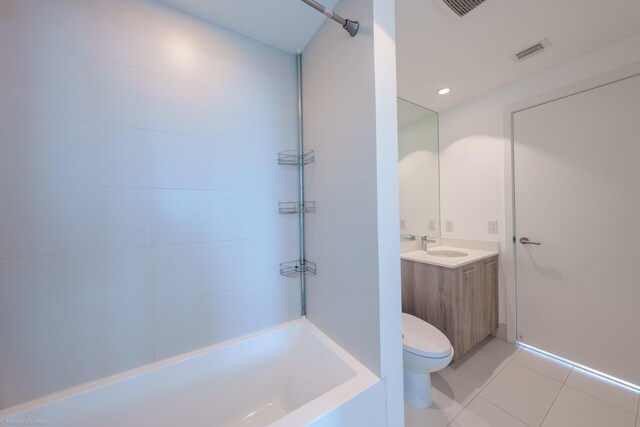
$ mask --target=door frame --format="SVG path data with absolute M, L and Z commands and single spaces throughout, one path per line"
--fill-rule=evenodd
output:
M 514 160 L 514 134 L 513 130 L 515 113 L 587 91 L 619 81 L 640 75 L 640 63 L 592 78 L 509 105 L 504 110 L 503 120 L 504 132 L 504 171 L 505 193 L 505 236 L 506 246 L 503 251 L 502 255 L 505 278 L 506 296 L 506 318 L 507 340 L 513 343 L 517 341 L 517 276 L 515 260 L 516 245 L 515 238 L 515 177 L 513 164 Z

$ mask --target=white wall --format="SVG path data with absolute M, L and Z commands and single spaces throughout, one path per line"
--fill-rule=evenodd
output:
M 398 132 L 399 150 L 399 181 L 401 233 L 405 234 L 439 236 L 439 218 L 440 214 L 439 183 L 438 119 L 437 113 L 400 127 Z M 429 230 L 429 224 L 433 220 L 434 230 Z
M 297 282 L 279 277 L 277 263 L 297 258 L 296 219 L 277 216 L 277 201 L 296 199 L 296 171 L 276 165 L 276 153 L 297 145 L 295 57 L 238 34 L 154 2 L 139 0 L 7 0 L 0 2 L 0 306 L 0 409 L 47 393 L 260 329 L 299 316 Z
M 386 402 L 371 402 L 369 407 L 387 410 L 387 426 L 403 425 L 401 316 L 398 224 L 397 117 L 395 67 L 395 33 L 394 2 L 390 0 L 343 0 L 337 6 L 336 13 L 361 21 L 361 30 L 355 38 L 351 38 L 331 21 L 326 22 L 303 52 L 305 147 L 316 150 L 316 161 L 307 171 L 307 198 L 317 202 L 317 213 L 309 216 L 307 257 L 317 264 L 318 274 L 308 280 L 308 318 L 383 379 L 386 386 Z
M 509 206 L 505 206 L 506 187 L 510 178 L 505 177 L 505 148 L 511 143 L 505 136 L 505 131 L 510 125 L 505 111 L 510 105 L 602 75 L 640 62 L 640 34 L 573 60 L 440 113 L 441 182 L 442 224 L 447 220 L 454 220 L 455 228 L 453 233 L 442 230 L 444 237 L 460 237 L 493 240 L 499 239 L 502 249 L 511 244 L 511 236 L 506 236 L 505 227 Z M 500 323 L 506 323 L 505 271 L 510 268 L 503 256 L 500 279 Z M 489 220 L 498 220 L 499 235 L 487 234 Z

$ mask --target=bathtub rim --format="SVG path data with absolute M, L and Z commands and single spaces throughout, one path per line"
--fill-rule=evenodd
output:
M 335 387 L 288 413 L 280 419 L 268 425 L 276 427 L 302 426 L 314 421 L 378 383 L 382 380 L 305 317 L 301 317 L 281 324 L 185 353 L 128 370 L 45 395 L 29 401 L 0 410 L 0 420 L 18 418 L 22 415 L 38 408 L 69 398 L 152 372 L 184 363 L 207 354 L 248 341 L 258 337 L 275 333 L 284 329 L 300 327 L 306 329 L 317 338 L 351 368 L 356 374 Z

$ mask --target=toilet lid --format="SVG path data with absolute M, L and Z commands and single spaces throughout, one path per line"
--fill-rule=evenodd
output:
M 416 317 L 406 313 L 402 313 L 403 343 L 404 350 L 422 356 L 434 358 L 440 358 L 449 356 L 452 350 L 451 345 L 447 337 L 438 329 L 426 322 Z

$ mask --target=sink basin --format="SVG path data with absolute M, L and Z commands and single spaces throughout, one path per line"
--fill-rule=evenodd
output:
M 468 256 L 468 253 L 460 251 L 450 250 L 428 250 L 427 253 L 429 255 L 439 257 L 461 257 Z

